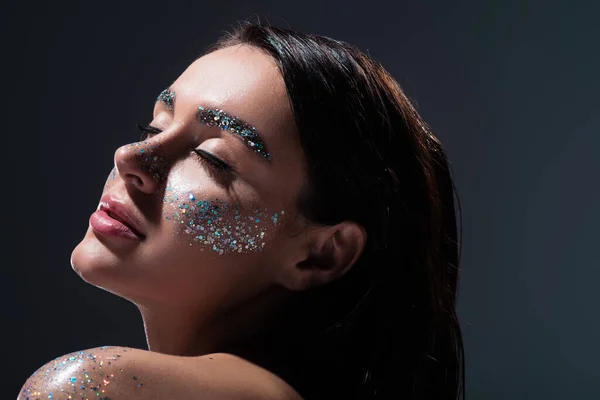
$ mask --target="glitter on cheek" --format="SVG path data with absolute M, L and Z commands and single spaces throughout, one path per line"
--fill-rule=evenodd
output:
M 143 382 L 139 376 L 133 376 L 134 383 L 128 383 L 122 369 L 117 370 L 112 366 L 119 363 L 122 353 L 126 353 L 128 349 L 120 348 L 114 349 L 110 346 L 102 346 L 97 353 L 81 351 L 74 355 L 56 359 L 42 367 L 32 375 L 32 384 L 24 386 L 19 399 L 31 400 L 45 398 L 52 399 L 59 395 L 59 399 L 86 399 L 111 400 L 111 395 L 116 395 L 122 386 L 117 387 L 115 391 L 109 386 L 115 382 L 122 382 L 124 386 L 131 385 L 138 388 L 143 387 Z M 62 386 L 59 393 L 51 384 L 57 382 Z
M 109 186 L 109 182 L 114 181 L 116 177 L 116 169 L 114 166 L 109 175 L 109 176 L 106 181 L 105 188 L 106 190 Z
M 191 192 L 183 194 L 175 192 L 169 184 L 165 193 L 164 202 L 167 206 L 164 214 L 165 220 L 176 224 L 178 233 L 186 234 L 191 240 L 190 245 L 199 244 L 201 252 L 207 248 L 220 255 L 247 252 L 262 251 L 265 246 L 268 233 L 273 231 L 279 220 L 278 215 L 284 215 L 284 210 L 274 214 L 269 214 L 266 210 L 254 209 L 252 213 L 242 212 L 239 208 L 219 199 L 213 200 L 199 200 L 195 194 Z M 268 224 L 269 217 L 273 224 Z

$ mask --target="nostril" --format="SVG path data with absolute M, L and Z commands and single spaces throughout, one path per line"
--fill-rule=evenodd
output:
M 144 185 L 144 182 L 140 176 L 133 174 L 127 174 L 126 176 L 126 180 L 128 180 L 134 185 L 138 187 L 140 187 Z

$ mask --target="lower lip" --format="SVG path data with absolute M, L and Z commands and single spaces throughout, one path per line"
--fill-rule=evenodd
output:
M 116 236 L 140 241 L 142 238 L 135 233 L 131 228 L 119 221 L 111 217 L 103 210 L 96 210 L 91 216 L 89 222 L 94 231 L 95 231 L 108 236 Z

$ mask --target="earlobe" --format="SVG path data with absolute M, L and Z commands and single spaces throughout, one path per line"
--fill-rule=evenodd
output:
M 360 225 L 352 221 L 345 221 L 326 228 L 320 227 L 309 234 L 309 244 L 306 257 L 291 267 L 287 272 L 286 287 L 294 291 L 300 291 L 326 284 L 343 276 L 356 262 L 362 253 L 366 243 L 367 235 L 365 229 Z

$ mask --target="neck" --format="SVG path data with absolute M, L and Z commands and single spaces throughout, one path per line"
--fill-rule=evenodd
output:
M 195 356 L 218 352 L 223 347 L 236 342 L 250 335 L 260 328 L 266 319 L 281 302 L 283 293 L 276 288 L 233 306 L 225 307 L 206 307 L 202 309 L 181 306 L 170 304 L 137 304 L 142 316 L 149 351 L 182 356 Z
M 144 324 L 144 328 L 149 351 L 152 351 L 167 354 L 178 355 L 189 355 L 190 353 L 203 354 L 210 352 L 210 348 L 214 347 L 214 340 L 212 332 L 206 319 L 196 315 L 190 310 L 169 305 L 161 305 L 153 304 L 152 306 L 146 305 L 138 305 Z M 198 332 L 204 332 L 200 336 Z M 202 340 L 197 339 L 202 336 Z

